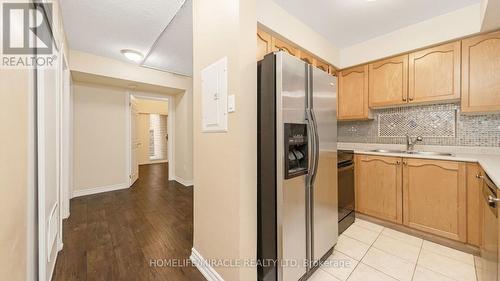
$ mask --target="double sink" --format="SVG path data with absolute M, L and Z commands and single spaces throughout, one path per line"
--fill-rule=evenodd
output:
M 374 150 L 370 150 L 370 152 L 386 153 L 405 154 L 423 155 L 430 156 L 455 156 L 451 153 L 441 152 L 418 151 L 414 151 L 394 150 L 376 149 Z

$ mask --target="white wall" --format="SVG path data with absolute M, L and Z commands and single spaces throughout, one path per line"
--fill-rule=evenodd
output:
M 485 0 L 481 0 L 481 29 L 483 31 L 489 31 L 494 30 L 500 28 L 500 1 L 496 0 L 490 0 L 492 1 Z
M 23 281 L 28 280 L 26 271 L 28 260 L 32 257 L 27 257 L 27 241 L 28 237 L 27 228 L 27 215 L 28 165 L 28 126 L 29 122 L 28 115 L 28 97 L 33 93 L 28 84 L 29 75 L 28 71 L 0 69 L 0 83 L 2 87 L 0 95 L 0 132 L 3 137 L 0 147 L 0 213 L 4 216 L 0 223 L 0 275 L 13 281 Z
M 412 25 L 358 44 L 345 48 L 340 51 L 340 67 L 343 68 L 375 60 L 405 52 L 451 40 L 477 33 L 481 31 L 480 20 L 480 5 L 476 4 Z
M 74 145 L 73 150 L 73 195 L 77 196 L 86 194 L 95 188 L 128 188 L 127 147 L 128 140 L 126 122 L 128 111 L 127 97 L 130 90 L 125 88 L 82 82 L 74 82 L 73 87 L 73 132 Z M 193 179 L 192 164 L 192 90 L 173 96 L 175 112 L 175 119 L 174 124 L 168 124 L 174 128 L 174 138 L 168 141 L 173 141 L 174 151 L 174 178 L 183 184 L 190 185 Z M 135 94 L 157 97 L 168 97 L 164 94 L 139 92 Z
M 257 63 L 255 57 L 257 50 L 257 30 L 255 1 L 239 0 L 214 0 L 210 1 L 193 1 L 193 14 L 194 22 L 193 31 L 194 73 L 193 77 L 194 167 L 194 228 L 193 247 L 206 259 L 255 259 L 257 239 L 256 211 L 257 149 L 257 70 Z M 201 70 L 224 57 L 228 59 L 228 93 L 235 95 L 236 111 L 228 115 L 228 131 L 224 133 L 202 133 L 202 111 L 201 107 L 202 91 Z M 218 266 L 214 269 L 227 281 L 238 281 L 256 280 L 256 267 L 230 267 Z
M 136 98 L 136 103 L 138 112 L 141 113 L 155 114 L 168 115 L 168 101 L 158 100 L 152 99 Z
M 74 145 L 74 170 L 73 191 L 74 195 L 79 195 L 83 190 L 102 187 L 117 186 L 128 187 L 127 153 L 126 144 L 128 140 L 126 119 L 127 115 L 127 90 L 125 89 L 97 85 L 77 83 L 73 85 L 74 109 L 73 135 Z
M 258 23 L 283 37 L 315 55 L 335 66 L 340 65 L 340 54 L 339 49 L 334 46 L 331 42 L 315 31 L 297 19 L 271 0 L 257 0 L 257 19 Z
M 188 77 L 152 69 L 141 67 L 135 64 L 120 61 L 87 53 L 74 50 L 70 50 L 70 70 L 84 73 L 88 73 L 100 76 L 121 79 L 133 82 L 136 82 L 165 87 L 166 88 L 185 90 L 192 87 L 192 79 Z
M 149 91 L 150 95 L 154 90 L 154 94 L 162 97 L 169 95 L 173 96 L 175 101 L 175 113 L 174 166 L 174 178 L 183 183 L 188 185 L 192 184 L 193 178 L 193 116 L 193 91 L 192 78 L 142 67 L 128 63 L 73 50 L 71 52 L 70 68 L 74 78 L 95 84 L 104 84 L 117 86 L 125 88 L 132 84 L 137 85 L 137 91 Z

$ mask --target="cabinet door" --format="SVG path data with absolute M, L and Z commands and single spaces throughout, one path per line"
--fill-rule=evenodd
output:
M 408 88 L 408 55 L 404 55 L 376 62 L 369 65 L 369 103 L 370 107 L 381 107 L 394 105 L 407 104 Z
M 403 159 L 403 212 L 404 224 L 410 227 L 444 237 L 466 243 L 466 164 L 462 162 L 443 161 L 420 159 Z
M 257 33 L 257 61 L 259 61 L 263 59 L 265 55 L 271 52 L 272 52 L 272 38 L 270 34 L 264 32 L 259 30 Z
M 277 38 L 273 37 L 272 40 L 272 51 L 284 51 L 288 53 L 293 56 L 297 56 L 297 58 L 300 54 L 299 50 L 291 45 Z
M 460 96 L 461 47 L 461 42 L 459 41 L 412 53 L 409 56 L 409 103 L 417 103 L 450 100 L 458 100 Z
M 348 120 L 367 119 L 369 118 L 368 105 L 368 65 L 357 67 L 341 71 L 339 75 L 338 110 L 338 120 Z
M 482 233 L 482 207 L 482 181 L 480 177 L 483 173 L 479 165 L 475 163 L 468 163 L 467 166 L 467 243 L 476 246 L 480 246 Z
M 477 112 L 500 111 L 500 32 L 497 32 L 470 38 L 462 41 L 462 90 L 461 107 L 463 112 Z
M 363 155 L 356 155 L 355 164 L 355 199 L 356 210 L 361 213 L 382 219 L 397 223 L 402 223 L 402 175 L 401 158 Z

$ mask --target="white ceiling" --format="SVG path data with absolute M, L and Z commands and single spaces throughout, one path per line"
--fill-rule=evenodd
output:
M 146 55 L 151 52 L 150 56 L 144 61 L 146 65 L 162 70 L 176 73 L 191 74 L 192 55 L 191 50 L 192 46 L 191 23 L 191 9 L 189 4 L 188 12 L 179 12 L 185 9 L 184 0 L 151 0 L 145 1 L 135 0 L 131 1 L 115 0 L 63 0 L 61 4 L 66 34 L 71 49 L 77 50 L 115 59 L 130 62 L 121 55 L 120 50 L 125 49 L 131 49 L 136 50 Z M 172 21 L 173 26 L 168 25 Z M 186 22 L 190 24 L 186 28 Z
M 186 0 L 185 3 L 160 37 L 155 46 L 151 51 L 144 63 L 145 66 L 157 69 L 169 70 L 172 72 L 188 75 L 192 74 L 193 55 L 192 26 L 192 4 L 191 0 Z
M 338 47 L 342 48 L 353 45 L 419 22 L 474 4 L 479 3 L 480 0 L 379 0 L 375 1 L 359 0 L 317 0 L 313 1 L 299 0 L 272 0 L 291 14 L 329 40 Z

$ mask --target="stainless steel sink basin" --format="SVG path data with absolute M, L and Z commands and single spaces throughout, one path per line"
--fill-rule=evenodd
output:
M 434 156 L 432 155 L 439 156 L 453 156 L 453 154 L 452 153 L 440 152 L 436 152 L 418 151 L 409 151 L 405 153 L 411 154 L 424 155 Z
M 374 150 L 370 150 L 370 152 L 388 153 L 406 153 L 406 151 L 400 150 L 390 150 L 380 149 L 376 149 Z
M 370 150 L 370 152 L 386 153 L 390 153 L 409 154 L 423 155 L 434 156 L 453 156 L 453 154 L 451 153 L 442 152 L 438 152 L 418 151 L 412 151 L 394 150 L 377 149 L 373 150 Z

